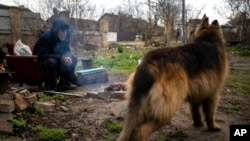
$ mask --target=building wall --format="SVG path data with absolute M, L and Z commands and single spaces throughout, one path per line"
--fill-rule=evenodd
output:
M 18 7 L 1 7 L 0 12 L 0 46 L 1 46 L 7 42 L 15 44 L 20 38 L 24 44 L 31 45 L 35 43 L 37 39 L 38 36 L 34 33 L 37 32 L 38 32 L 39 25 L 37 25 L 37 23 L 42 23 L 41 21 L 40 14 L 35 13 L 31 12 L 26 9 L 25 8 L 26 11 Z M 31 29 L 29 30 L 27 27 L 31 25 L 37 28 Z M 23 23 L 28 21 L 36 21 L 36 23 L 35 22 L 29 23 Z M 30 31 L 33 30 L 35 31 Z
M 103 39 L 102 34 L 94 34 L 96 35 L 90 34 L 86 34 L 84 35 L 83 36 L 84 42 L 88 44 L 96 45 L 100 48 L 97 49 L 103 48 Z

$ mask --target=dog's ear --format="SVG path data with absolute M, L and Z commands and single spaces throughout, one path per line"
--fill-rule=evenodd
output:
M 212 26 L 213 25 L 217 27 L 219 26 L 219 24 L 217 20 L 215 20 L 212 22 Z
M 204 14 L 202 18 L 202 20 L 206 18 L 207 18 L 206 14 Z
M 209 25 L 209 18 L 208 17 L 204 17 L 206 18 L 202 19 L 200 26 L 200 27 L 204 28 L 202 27 L 208 27 Z

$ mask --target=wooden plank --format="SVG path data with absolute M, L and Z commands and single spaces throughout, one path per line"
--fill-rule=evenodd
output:
M 62 92 L 56 91 L 43 91 L 44 93 L 51 94 L 59 94 L 71 96 L 81 97 L 85 97 L 80 95 L 75 94 Z

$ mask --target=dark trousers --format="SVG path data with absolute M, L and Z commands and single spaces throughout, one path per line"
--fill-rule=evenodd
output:
M 63 63 L 62 61 L 60 62 L 59 62 L 55 59 L 54 58 L 50 58 L 46 59 L 43 63 L 43 67 L 45 74 L 45 85 L 46 89 L 51 90 L 55 89 L 57 85 L 58 71 L 60 75 L 60 82 L 58 83 L 70 83 L 75 76 L 75 68 L 77 63 L 77 59 L 74 55 L 70 56 L 72 60 L 72 64 L 68 66 Z

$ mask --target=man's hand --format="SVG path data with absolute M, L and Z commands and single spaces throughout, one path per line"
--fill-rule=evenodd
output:
M 72 61 L 70 57 L 65 57 L 64 56 L 63 61 L 65 64 L 66 65 L 68 66 L 71 65 Z

